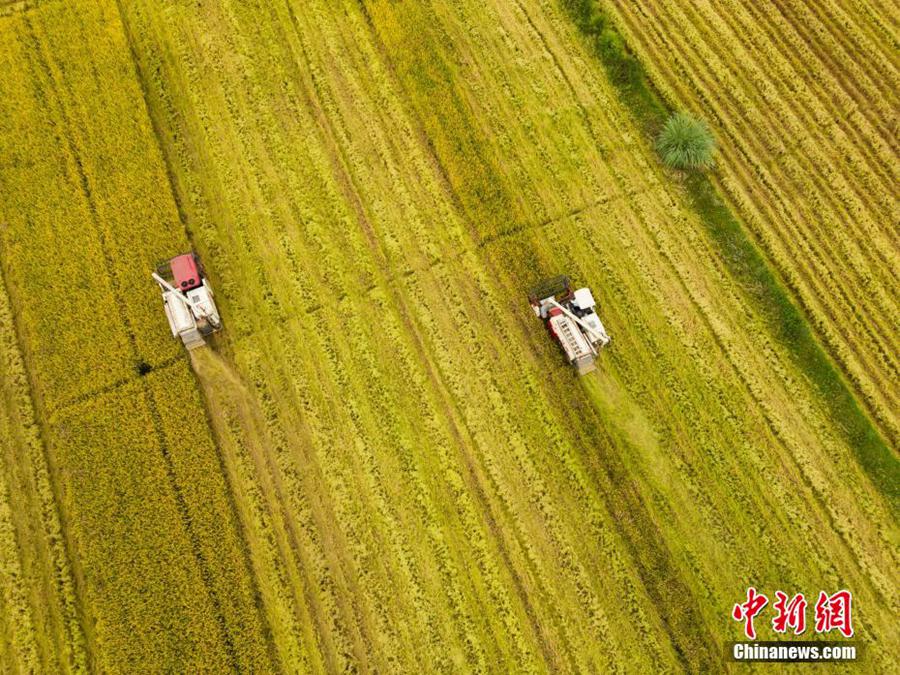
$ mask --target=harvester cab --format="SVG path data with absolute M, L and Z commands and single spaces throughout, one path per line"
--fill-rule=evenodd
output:
M 560 345 L 568 361 L 583 375 L 596 369 L 595 361 L 600 349 L 608 345 L 611 339 L 596 312 L 596 303 L 589 288 L 582 288 L 572 291 L 568 276 L 559 276 L 543 282 L 534 288 L 529 295 L 529 301 L 537 317 L 544 321 L 551 335 Z
M 181 338 L 186 348 L 190 350 L 205 344 L 204 337 L 221 329 L 221 320 L 213 298 L 213 293 L 198 257 L 192 253 L 185 253 L 162 263 L 152 275 L 161 288 L 165 312 L 174 338 Z

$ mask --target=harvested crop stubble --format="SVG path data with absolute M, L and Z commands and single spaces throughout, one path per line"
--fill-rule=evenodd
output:
M 202 254 L 222 278 L 221 306 L 231 321 L 224 352 L 257 412 L 241 420 L 221 374 L 201 370 L 207 401 L 232 413 L 212 418 L 220 438 L 260 437 L 242 448 L 233 440 L 237 502 L 257 503 L 256 540 L 270 522 L 276 546 L 253 546 L 259 569 L 301 565 L 299 577 L 266 594 L 268 615 L 284 651 L 330 667 L 515 667 L 569 671 L 616 667 L 717 667 L 721 654 L 710 646 L 746 583 L 803 589 L 851 584 L 868 611 L 859 633 L 893 645 L 895 525 L 884 499 L 859 467 L 825 406 L 722 266 L 703 226 L 666 178 L 606 79 L 554 2 L 313 2 L 168 4 L 128 2 L 125 18 L 181 202 Z M 616 337 L 599 375 L 580 382 L 567 373 L 524 302 L 525 287 L 539 275 L 561 269 L 592 285 Z M 314 622 L 313 634 L 295 630 L 288 609 Z
M 667 3 L 605 1 L 658 86 L 673 103 L 692 107 L 709 119 L 721 141 L 720 185 L 803 303 L 819 335 L 859 391 L 881 430 L 895 445 L 900 437 L 900 407 L 898 350 L 900 239 L 897 228 L 898 147 L 895 132 L 900 75 L 895 36 L 887 27 L 897 19 L 894 3 L 809 2 L 805 0 L 757 3 L 734 0 L 724 3 L 693 2 Z

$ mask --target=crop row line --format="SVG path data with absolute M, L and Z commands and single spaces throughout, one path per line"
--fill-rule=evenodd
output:
M 285 461 L 286 434 L 278 430 L 279 425 L 268 402 L 264 411 L 267 433 L 272 434 L 275 450 L 273 456 L 285 485 L 281 487 L 275 482 L 278 503 L 284 505 L 279 509 L 273 505 L 274 512 L 283 511 L 290 503 L 292 515 L 285 513 L 283 520 L 287 551 L 299 556 L 304 550 L 306 540 L 315 546 L 313 557 L 300 558 L 300 569 L 311 570 L 311 574 L 318 574 L 321 581 L 317 582 L 311 578 L 302 586 L 307 589 L 317 586 L 325 595 L 325 606 L 333 610 L 336 602 L 333 592 L 334 583 L 326 571 L 325 553 L 321 549 L 321 545 L 303 514 L 302 500 L 298 498 L 297 483 L 291 478 L 295 473 Z M 331 648 L 324 650 L 325 657 L 330 663 L 333 654 L 349 653 L 351 648 L 346 642 L 350 638 L 337 626 L 332 624 L 331 631 L 335 630 L 342 641 L 333 645 L 324 624 L 318 623 L 318 639 Z M 195 233 L 208 245 L 207 219 L 202 206 L 197 203 L 198 193 L 188 193 L 188 202 L 198 228 Z M 315 596 L 307 592 L 305 597 L 310 606 L 310 616 L 318 622 L 324 613 L 317 610 Z M 192 60 L 187 52 L 181 51 L 181 65 L 188 69 L 189 76 L 194 82 L 199 75 L 193 71 Z M 167 106 L 167 113 L 171 103 L 165 98 L 159 98 L 166 93 L 159 82 L 151 80 L 154 84 L 155 100 L 157 104 L 161 102 Z M 235 269 L 219 256 L 222 277 L 228 280 L 229 270 Z M 182 177 L 178 185 L 179 189 L 184 187 L 184 175 L 190 170 L 182 166 L 175 169 Z M 226 166 L 228 159 L 222 159 L 215 162 L 215 166 Z M 235 231 L 244 240 L 245 234 L 242 227 Z M 228 296 L 228 284 L 223 284 L 223 295 Z M 247 249 L 249 244 L 241 243 L 236 250 Z M 151 104 L 151 111 L 157 115 L 161 112 Z M 183 163 L 185 154 L 179 150 L 178 156 Z M 174 159 L 171 153 L 166 153 L 170 164 Z M 228 202 L 226 198 L 213 202 L 219 204 Z M 187 134 L 179 134 L 179 139 L 187 138 Z M 266 393 L 264 400 L 271 401 L 271 397 Z M 133 12 L 129 21 L 136 20 Z M 215 248 L 225 250 L 218 243 Z M 274 481 L 277 473 L 271 472 Z M 236 330 L 240 331 L 238 319 Z M 288 260 L 296 260 L 292 255 Z M 153 72 L 160 73 L 158 68 Z
M 874 118 L 870 105 L 874 103 L 872 91 L 857 94 L 842 69 L 825 62 L 834 57 L 821 47 L 818 40 L 805 39 L 797 22 L 787 22 L 785 16 L 778 17 L 776 9 L 743 5 L 747 20 L 741 22 L 739 30 L 731 29 L 737 35 L 744 34 L 758 50 L 775 49 L 777 45 L 787 45 L 778 51 L 784 58 L 770 61 L 769 65 L 784 77 L 790 77 L 785 66 L 792 65 L 794 74 L 808 69 L 812 60 L 825 67 L 815 70 L 815 76 L 806 80 L 803 87 L 795 87 L 794 95 L 802 95 L 805 103 L 816 109 L 826 109 L 830 114 L 827 118 L 817 111 L 809 128 L 818 133 L 822 121 L 828 121 L 838 126 L 856 143 L 843 149 L 854 155 L 860 155 L 869 159 L 865 166 L 882 180 L 882 188 L 890 188 L 894 168 L 887 160 L 891 154 L 890 136 L 884 134 L 883 123 Z M 747 30 L 747 21 L 761 23 L 769 29 L 755 35 Z M 866 202 L 875 197 L 873 190 L 863 195 Z M 850 101 L 840 97 L 843 92 Z M 837 86 L 827 87 L 828 82 Z
M 428 332 L 431 333 L 431 331 Z
M 371 234 L 372 236 L 371 228 L 370 230 L 369 228 L 368 233 L 369 231 L 370 241 L 375 241 L 371 239 Z M 339 116 L 336 118 L 339 119 Z
M 641 576 L 651 595 L 656 600 L 662 618 L 683 665 L 688 668 L 688 659 L 703 658 L 703 652 L 682 643 L 682 638 L 690 632 L 683 630 L 682 620 L 691 621 L 692 612 L 683 613 L 684 607 L 676 611 L 667 603 L 653 580 L 656 572 L 647 570 L 632 546 L 632 556 L 639 565 Z M 542 46 L 551 56 L 551 60 L 574 100 L 585 125 L 592 139 L 602 138 L 594 128 L 593 122 L 581 101 L 573 82 L 526 8 L 518 1 L 518 7 L 527 20 L 528 24 L 538 37 Z M 629 197 L 628 202 L 633 207 L 639 201 L 627 193 L 629 189 L 615 170 L 610 172 L 618 184 L 618 188 L 624 195 Z M 666 551 L 665 544 L 659 543 L 654 550 L 665 557 Z M 644 228 L 649 230 L 648 223 L 642 214 L 636 211 L 638 218 Z M 594 244 L 592 236 L 585 236 L 584 240 L 587 246 L 593 248 Z M 643 195 L 649 194 L 649 189 L 645 188 L 638 194 Z M 662 248 L 657 239 L 655 243 L 657 250 Z M 675 579 L 671 578 L 666 582 L 671 585 Z
M 11 482 L 4 466 L 0 462 L 0 609 L 2 613 L 0 620 L 0 662 L 6 661 L 6 667 L 16 666 L 35 673 L 39 667 L 35 630 L 32 619 L 32 611 L 26 595 L 26 580 L 20 555 L 22 546 L 18 541 L 11 507 L 9 490 Z M 10 421 L 5 419 L 4 410 L 0 410 L 0 430 L 8 442 L 12 444 L 12 430 L 8 428 Z
M 433 333 L 433 331 L 429 331 L 429 334 Z
M 821 245 L 828 246 L 829 242 L 834 238 L 827 233 L 828 232 L 824 232 L 815 238 L 819 243 Z M 887 254 L 889 247 L 881 246 L 874 246 L 870 248 L 872 253 L 876 256 L 883 256 Z M 846 214 L 844 219 L 851 227 L 858 219 L 851 214 Z M 805 241 L 805 238 L 799 234 L 795 234 L 792 241 Z M 791 223 L 792 218 L 788 212 L 786 215 L 786 221 Z M 823 299 L 828 297 L 826 293 L 826 295 L 819 294 Z M 745 194 L 752 194 L 752 191 L 748 192 L 745 188 Z M 847 256 L 842 256 L 841 259 L 843 260 L 847 258 Z M 853 263 L 853 258 L 851 257 L 849 262 Z M 740 143 L 740 139 L 736 142 Z M 777 190 L 773 193 L 777 194 Z M 859 283 L 863 283 L 861 279 Z M 790 269 L 790 266 L 787 268 Z M 885 261 L 886 263 L 889 261 Z M 801 230 L 802 233 L 802 227 Z
M 245 139 L 244 142 L 248 143 L 246 150 L 248 156 L 252 156 L 257 151 L 251 144 L 250 139 Z M 261 186 L 267 186 L 264 188 L 268 191 L 270 188 L 266 185 L 267 181 L 261 174 L 255 177 L 256 182 Z M 326 517 L 319 520 L 319 527 L 327 527 L 325 524 L 332 518 Z M 236 118 L 240 115 L 239 114 L 236 108 L 233 108 L 231 115 Z M 273 198 L 269 200 L 269 203 L 277 203 L 277 201 Z M 338 475 L 338 472 L 331 471 L 329 475 Z M 332 453 L 326 453 L 326 457 L 331 456 Z M 241 49 L 239 46 L 237 53 L 241 53 Z M 231 101 L 230 104 L 233 105 L 237 102 Z M 276 309 L 276 305 L 272 305 L 272 309 Z M 353 601 L 353 605 L 357 605 L 357 601 Z M 358 609 L 355 613 L 359 614 Z M 345 579 L 349 579 L 349 577 L 344 577 Z M 276 215 L 275 220 L 278 219 Z M 324 438 L 325 436 L 319 437 Z
M 617 302 L 619 301 L 619 297 L 617 294 L 616 299 L 617 297 Z M 690 415 L 685 415 L 689 418 L 690 418 Z M 596 232 L 595 235 L 596 237 Z
M 335 291 L 339 294 L 342 294 L 342 292 L 340 291 Z
M 24 492 L 29 483 L 35 494 L 31 515 L 39 522 L 38 531 L 42 532 L 45 539 L 42 553 L 45 557 L 46 572 L 49 578 L 46 582 L 55 598 L 43 596 L 37 611 L 53 612 L 53 606 L 59 606 L 59 629 L 63 632 L 59 658 L 77 671 L 84 671 L 87 667 L 84 638 L 79 620 L 79 605 L 81 601 L 78 595 L 57 496 L 59 487 L 54 479 L 47 454 L 46 446 L 36 419 L 30 380 L 26 372 L 9 298 L 5 274 L 0 268 L 0 405 L 17 415 L 20 424 L 19 443 L 24 456 L 15 456 L 11 465 L 22 472 L 15 483 L 16 489 Z M 15 441 L 15 435 L 10 427 L 8 441 L 12 450 Z
M 746 285 L 748 292 L 760 299 L 769 298 L 763 308 L 767 320 L 779 316 L 777 337 L 780 342 L 788 345 L 797 363 L 815 382 L 826 403 L 840 421 L 839 429 L 852 444 L 862 464 L 879 485 L 889 493 L 887 478 L 891 471 L 884 444 L 853 400 L 826 357 L 818 349 L 805 330 L 802 321 L 778 287 L 775 279 L 740 233 L 740 227 L 723 205 L 719 203 L 709 182 L 699 179 L 689 181 L 689 190 L 696 207 L 710 227 L 710 231 L 719 246 L 729 246 L 723 250 L 729 267 L 742 281 L 756 280 L 757 289 Z M 659 103 L 658 94 L 649 89 L 643 68 L 634 57 L 623 55 L 621 50 L 597 47 L 604 64 L 613 69 L 625 59 L 630 59 L 638 72 L 637 85 L 626 94 L 626 99 L 640 119 L 649 121 L 665 114 L 666 107 Z M 665 96 L 671 93 L 664 82 L 654 83 Z M 648 110 L 650 100 L 657 100 L 656 109 Z M 642 45 L 642 41 L 636 39 L 635 44 Z M 743 258 L 735 257 L 739 252 Z M 582 30 L 589 31 L 583 24 Z

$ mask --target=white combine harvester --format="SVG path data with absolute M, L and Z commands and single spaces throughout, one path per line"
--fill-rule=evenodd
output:
M 559 343 L 565 354 L 568 361 L 583 375 L 596 369 L 595 361 L 600 349 L 608 345 L 611 338 L 607 333 L 595 310 L 596 303 L 589 289 L 584 287 L 572 292 L 568 277 L 560 276 L 546 281 L 535 287 L 529 295 L 529 300 L 536 315 L 543 320 L 554 339 Z
M 213 293 L 205 276 L 201 263 L 195 254 L 187 253 L 175 257 L 159 266 L 152 276 L 161 288 L 164 307 L 173 336 L 181 338 L 186 348 L 190 350 L 205 344 L 204 337 L 221 329 L 221 320 L 213 298 Z

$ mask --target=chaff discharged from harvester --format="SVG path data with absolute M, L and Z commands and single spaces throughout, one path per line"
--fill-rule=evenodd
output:
M 611 339 L 595 311 L 596 303 L 589 288 L 584 287 L 573 291 L 568 276 L 559 276 L 543 282 L 534 288 L 529 295 L 529 301 L 536 315 L 543 320 L 554 339 L 559 343 L 565 354 L 567 359 L 582 375 L 593 371 L 596 367 L 596 358 L 600 350 L 608 345 Z
M 222 329 L 221 320 L 213 298 L 213 293 L 198 257 L 192 253 L 186 253 L 175 257 L 160 265 L 152 276 L 161 288 L 165 311 L 173 336 L 181 338 L 186 348 L 190 350 L 205 344 L 204 337 Z

